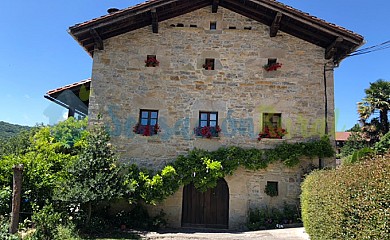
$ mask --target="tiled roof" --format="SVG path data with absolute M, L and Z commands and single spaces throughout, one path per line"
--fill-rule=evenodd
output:
M 90 77 L 89 79 L 87 79 L 71 84 L 55 89 L 51 90 L 46 93 L 48 95 L 52 95 L 63 91 L 69 89 L 69 90 L 76 87 L 80 86 L 84 84 L 92 82 L 91 81 Z
M 274 0 L 249 0 L 245 1 L 233 0 L 227 0 L 225 1 L 220 1 L 219 5 L 230 10 L 235 11 L 238 6 L 243 7 L 238 12 L 248 17 L 252 17 L 265 24 L 271 25 L 276 13 L 284 14 L 280 24 L 280 30 L 288 33 L 322 47 L 326 48 L 330 46 L 340 37 L 342 42 L 334 56 L 337 63 L 357 48 L 363 44 L 363 37 L 360 35 L 335 24 L 331 23 L 289 6 Z M 150 11 L 154 9 L 157 13 L 161 12 L 163 16 L 157 20 L 162 21 L 195 10 L 213 4 L 213 0 L 194 0 L 190 1 L 178 0 L 150 0 L 145 2 L 81 23 L 75 25 L 69 28 L 69 32 L 92 56 L 94 49 L 94 39 L 99 38 L 103 40 L 139 28 L 147 26 L 151 23 Z
M 347 141 L 347 140 L 351 134 L 351 132 L 336 132 L 335 139 L 337 141 Z
M 345 31 L 358 36 L 363 37 L 361 35 L 340 26 L 336 24 L 328 22 L 320 18 L 314 16 L 285 4 L 277 1 L 275 0 L 257 0 L 257 2 L 267 2 L 271 3 L 276 4 L 285 9 L 296 13 L 297 15 L 301 15 L 303 17 L 309 18 L 320 23 L 322 23 L 333 27 L 342 31 Z M 92 19 L 82 23 L 76 24 L 72 27 L 78 27 L 90 24 L 116 15 L 120 15 L 122 13 L 132 10 L 136 10 L 139 8 L 150 5 L 151 3 L 162 2 L 167 1 L 165 0 L 149 0 L 121 10 Z

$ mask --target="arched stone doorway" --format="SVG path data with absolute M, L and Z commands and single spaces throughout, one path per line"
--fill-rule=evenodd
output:
M 209 189 L 205 192 L 198 191 L 192 183 L 183 188 L 183 192 L 182 227 L 218 228 L 228 229 L 229 209 L 229 191 L 227 183 L 224 179 L 219 179 L 216 187 L 212 189 Z

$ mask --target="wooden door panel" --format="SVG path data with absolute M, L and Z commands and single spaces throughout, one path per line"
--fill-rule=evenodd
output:
M 184 187 L 183 192 L 182 227 L 194 227 L 217 228 L 228 228 L 229 197 L 229 192 L 227 184 L 223 178 L 218 181 L 217 187 L 213 189 L 209 189 L 205 192 L 201 192 L 196 189 L 192 183 Z

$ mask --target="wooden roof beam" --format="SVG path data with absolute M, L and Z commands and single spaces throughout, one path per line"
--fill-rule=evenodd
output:
M 275 17 L 271 26 L 270 27 L 270 37 L 274 37 L 276 36 L 278 31 L 279 31 L 280 25 L 281 20 L 283 15 L 281 12 L 277 12 L 276 16 Z
M 212 13 L 217 13 L 219 4 L 219 0 L 213 0 L 212 7 Z
M 338 46 L 339 46 L 344 39 L 343 38 L 339 36 L 340 37 L 337 37 L 335 41 L 326 48 L 325 55 L 325 59 L 330 59 L 334 56 L 337 51 Z
M 94 48 L 97 48 L 99 50 L 103 50 L 104 48 L 103 41 L 96 29 L 92 28 L 91 30 L 90 28 L 90 33 L 92 36 L 94 40 Z
M 156 9 L 155 8 L 151 10 L 152 22 L 152 29 L 153 33 L 158 33 L 158 17 Z

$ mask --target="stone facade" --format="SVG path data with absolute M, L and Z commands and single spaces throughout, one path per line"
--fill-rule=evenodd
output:
M 214 150 L 220 147 L 233 145 L 248 148 L 270 148 L 283 141 L 295 142 L 324 135 L 325 117 L 324 53 L 325 49 L 279 31 L 276 37 L 269 37 L 269 27 L 221 7 L 217 13 L 211 13 L 210 6 L 187 14 L 161 22 L 159 22 L 159 34 L 152 33 L 151 26 L 139 29 L 108 39 L 104 41 L 104 50 L 94 52 L 94 58 L 92 78 L 92 94 L 90 99 L 89 114 L 91 121 L 96 120 L 98 114 L 102 114 L 104 120 L 110 127 L 113 141 L 123 161 L 133 162 L 147 168 L 160 169 L 167 163 L 195 148 Z M 266 204 L 279 205 L 284 201 L 296 202 L 299 196 L 301 173 L 301 166 L 290 170 L 276 163 L 265 170 L 255 172 L 241 169 L 225 179 L 229 186 L 230 201 L 229 216 L 229 228 L 239 228 L 246 220 L 248 208 Z M 282 125 L 289 132 L 283 139 L 264 139 L 258 142 L 257 135 L 262 130 L 262 113 L 281 113 Z M 218 138 L 206 139 L 195 136 L 193 129 L 199 125 L 199 111 L 218 111 L 218 123 L 222 130 Z M 158 122 L 161 131 L 156 135 L 148 137 L 133 133 L 133 128 L 139 120 L 140 109 L 159 110 Z M 161 205 L 150 209 L 155 210 L 162 208 L 167 213 L 170 226 L 180 227 L 182 196 L 182 189 Z M 330 134 L 334 132 L 334 108 L 333 71 L 326 71 L 328 107 L 327 120 Z M 280 196 L 272 202 L 263 192 L 266 181 L 280 181 Z M 263 69 L 269 58 L 276 58 L 283 66 L 276 71 L 268 72 Z M 158 67 L 145 67 L 146 55 L 155 55 L 160 63 Z M 205 70 L 203 66 L 206 58 L 215 59 L 215 70 Z M 216 30 L 210 30 L 210 22 L 216 22 Z

